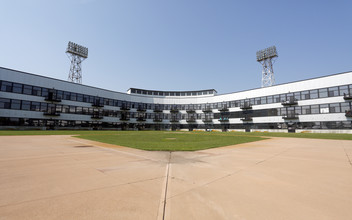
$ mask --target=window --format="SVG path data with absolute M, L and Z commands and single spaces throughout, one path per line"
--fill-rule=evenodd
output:
M 76 101 L 77 99 L 77 94 L 75 93 L 71 93 L 71 99 L 72 101 Z
M 347 102 L 343 102 L 345 103 L 340 103 L 341 105 L 341 112 L 343 112 L 343 113 L 351 109 L 350 106 L 351 105 Z
M 7 92 L 11 92 L 12 90 L 12 83 L 10 82 L 2 81 L 1 87 L 1 91 Z
M 31 106 L 30 110 L 33 111 L 40 111 L 40 103 L 38 102 L 31 102 Z
M 281 101 L 280 100 L 280 96 L 279 95 L 275 95 L 274 97 L 274 101 L 273 99 L 274 103 L 280 103 Z
M 33 95 L 32 94 L 32 86 L 26 85 L 24 85 L 23 88 L 23 94 Z
M 19 100 L 11 100 L 11 109 L 20 109 L 21 107 L 21 101 Z
M 8 99 L 0 98 L 0 109 L 10 109 L 10 105 L 11 107 L 10 103 L 10 99 Z
M 311 114 L 311 111 L 310 106 L 302 106 L 302 114 Z
M 66 92 L 65 90 L 64 95 L 64 99 L 66 100 L 70 100 L 71 98 L 71 93 L 70 92 Z
M 330 104 L 329 107 L 329 111 L 332 113 L 339 113 L 340 111 L 340 107 L 339 103 L 334 103 L 336 104 Z
M 320 105 L 320 113 L 323 114 L 329 113 L 329 105 L 327 104 L 323 104 L 325 105 Z
M 261 104 L 266 104 L 266 102 L 267 104 L 266 97 L 261 97 Z
M 20 109 L 25 110 L 30 110 L 31 105 L 29 104 L 31 104 L 30 101 L 22 101 L 22 108 Z
M 319 114 L 320 112 L 319 105 L 312 105 L 311 108 L 311 114 Z
M 273 103 L 273 96 L 268 96 L 267 99 L 267 103 L 269 104 Z
M 17 93 L 22 93 L 23 84 L 22 86 L 22 84 L 14 83 L 13 85 L 12 92 Z
M 302 92 L 301 93 L 301 99 L 304 100 L 310 99 L 310 96 L 309 91 L 304 91 Z
M 318 90 L 310 90 L 310 97 L 311 99 L 315 99 L 318 98 Z
M 77 94 L 77 101 L 82 102 L 83 102 L 83 95 L 81 94 Z
M 256 105 L 260 105 L 261 103 L 261 102 L 260 98 L 255 98 L 255 103 Z
M 339 96 L 338 87 L 332 87 L 328 89 L 328 96 L 330 97 L 334 97 Z
M 38 96 L 42 96 L 41 95 L 42 91 L 41 93 L 42 89 L 39 87 L 33 86 L 32 91 L 32 95 Z
M 47 105 L 48 107 L 47 103 L 41 103 L 40 111 L 45 112 L 47 111 Z
M 48 89 L 46 88 L 42 88 L 42 95 L 43 97 L 47 97 L 48 95 Z
M 348 94 L 348 86 L 339 86 L 339 92 L 340 94 L 338 95 L 343 96 L 344 94 Z
M 295 92 L 294 94 L 294 98 L 297 100 L 301 100 L 301 93 L 299 92 Z
M 324 98 L 328 97 L 328 91 L 325 87 L 325 89 L 319 89 L 319 98 Z

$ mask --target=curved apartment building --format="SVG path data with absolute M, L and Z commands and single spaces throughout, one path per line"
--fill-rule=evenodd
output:
M 168 129 L 172 130 L 183 129 L 189 130 L 200 129 L 237 130 L 246 131 L 262 130 L 291 132 L 304 130 L 321 131 L 352 132 L 352 72 L 347 72 L 311 79 L 226 94 L 217 94 L 216 89 L 210 89 L 195 91 L 161 91 L 132 88 L 125 93 L 107 90 L 4 68 L 0 68 L 0 129 L 119 129 L 123 130 L 144 129 L 153 130 Z

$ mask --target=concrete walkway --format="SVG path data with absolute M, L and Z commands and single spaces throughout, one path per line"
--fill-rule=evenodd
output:
M 1 136 L 0 141 L 0 219 L 143 219 L 320 219 L 352 219 L 352 141 L 319 140 L 307 139 L 276 138 L 250 143 L 195 152 L 150 152 L 98 143 L 67 136 Z

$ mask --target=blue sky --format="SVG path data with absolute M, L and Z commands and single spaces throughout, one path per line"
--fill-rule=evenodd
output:
M 194 90 L 215 88 L 220 94 L 261 87 L 261 65 L 256 62 L 256 51 L 274 45 L 276 46 L 279 56 L 274 65 L 275 78 L 277 84 L 344 72 L 352 70 L 352 1 L 299 1 L 283 1 L 187 0 L 68 0 L 55 1 L 50 0 L 0 0 L 1 5 L 0 22 L 1 31 L 0 50 L 0 66 L 65 80 L 68 76 L 70 63 L 65 51 L 69 40 L 89 48 L 89 58 L 83 62 L 83 84 L 124 92 L 131 87 L 161 90 Z

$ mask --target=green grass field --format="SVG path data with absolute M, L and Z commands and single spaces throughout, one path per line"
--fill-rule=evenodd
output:
M 266 137 L 281 137 L 306 138 L 323 139 L 346 140 L 352 140 L 352 134 L 325 134 L 303 133 L 281 133 L 259 132 L 246 133 L 244 132 L 228 132 L 224 133 L 220 132 L 182 132 L 160 131 L 0 131 L 0 135 L 75 135 L 80 138 L 112 144 L 129 147 L 146 150 L 182 151 L 191 151 L 233 145 L 250 142 L 266 139 Z

